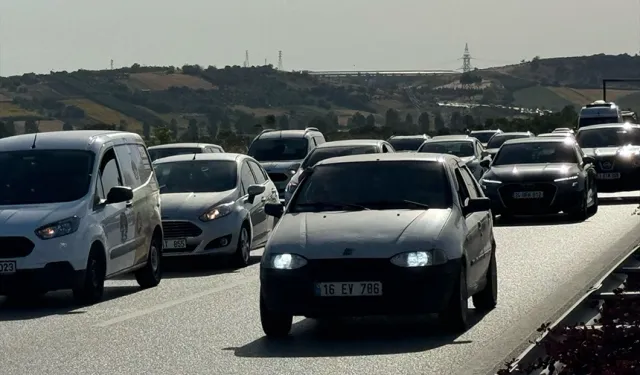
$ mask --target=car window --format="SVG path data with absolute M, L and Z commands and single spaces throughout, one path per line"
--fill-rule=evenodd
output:
M 492 164 L 493 165 L 532 164 L 561 163 L 568 163 L 577 164 L 578 162 L 574 147 L 571 141 L 563 142 L 548 142 L 542 141 L 540 142 L 520 143 L 504 145 L 496 155 Z
M 387 141 L 393 146 L 396 151 L 417 151 L 424 141 L 424 139 L 420 138 L 392 138 Z
M 426 142 L 420 147 L 419 152 L 424 153 L 432 153 L 447 154 L 454 155 L 460 157 L 469 157 L 475 155 L 474 143 L 469 141 L 430 141 Z
M 496 132 L 476 132 L 478 133 L 472 132 L 471 131 L 470 136 L 474 137 L 483 143 L 487 143 Z
M 252 185 L 256 184 L 256 182 L 255 178 L 248 165 L 245 161 L 242 166 L 241 173 L 241 180 L 244 191 L 246 192 L 247 188 Z
M 583 129 L 579 130 L 576 136 L 576 139 L 581 148 L 593 148 L 616 147 L 627 145 L 640 145 L 640 128 L 620 126 L 621 127 L 615 127 L 595 129 Z
M 308 152 L 309 142 L 307 138 L 261 138 L 252 143 L 248 151 L 248 155 L 261 162 L 268 161 L 290 161 L 301 160 L 305 158 Z
M 153 172 L 153 169 L 147 153 L 145 147 L 141 145 L 132 145 L 132 147 L 137 148 L 137 156 L 132 157 L 136 163 L 137 163 L 141 181 L 143 185 L 147 182 Z M 132 152 L 132 155 L 135 155 L 135 152 Z
M 261 167 L 256 163 L 251 161 L 246 162 L 248 163 L 258 185 L 259 184 L 264 184 L 267 180 L 267 178 L 262 171 Z
M 125 185 L 134 189 L 140 186 L 140 180 L 138 168 L 133 159 L 129 145 L 119 145 L 114 147 L 116 153 L 121 174 L 124 180 Z
M 314 166 L 321 161 L 331 158 L 342 156 L 366 154 L 378 153 L 377 147 L 372 145 L 368 146 L 341 146 L 329 147 L 315 148 L 301 164 L 301 168 L 313 167 Z
M 515 139 L 528 138 L 531 136 L 524 134 L 507 134 L 501 133 L 503 134 L 498 134 L 491 138 L 488 143 L 487 146 L 488 149 L 497 148 L 501 147 L 507 140 Z
M 483 147 L 481 143 L 480 142 L 476 142 L 476 152 L 477 156 L 481 156 L 482 155 Z
M 120 173 L 120 169 L 116 159 L 114 150 L 110 148 L 104 155 L 101 164 L 99 173 L 101 190 L 97 191 L 101 199 L 105 199 L 111 189 L 116 186 L 123 186 L 124 184 Z
M 158 163 L 154 166 L 160 189 L 161 194 L 172 193 L 187 193 L 220 192 L 234 189 L 237 185 L 237 166 L 235 161 L 219 160 L 190 160 L 186 161 L 182 161 Z
M 461 167 L 460 168 L 461 174 L 464 180 L 467 190 L 469 194 L 470 198 L 475 199 L 482 197 L 483 195 L 472 174 L 466 165 Z
M 454 174 L 455 172 L 455 175 L 458 187 L 458 193 L 460 201 L 461 202 L 463 207 L 467 206 L 469 198 L 470 198 L 470 194 L 468 190 L 467 185 L 461 173 L 459 168 L 456 168 Z

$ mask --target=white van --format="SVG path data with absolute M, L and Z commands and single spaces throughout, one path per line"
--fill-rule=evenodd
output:
M 624 122 L 620 108 L 614 102 L 606 102 L 601 99 L 583 107 L 580 111 L 578 119 L 578 128 L 591 125 L 613 123 L 620 123 Z
M 138 134 L 124 132 L 89 130 L 27 134 L 0 139 L 0 254 L 0 295 L 20 297 L 37 295 L 56 290 L 72 289 L 78 302 L 90 304 L 100 301 L 103 295 L 105 279 L 133 271 L 139 284 L 143 288 L 155 287 L 160 282 L 163 235 L 161 222 L 159 189 L 144 142 Z

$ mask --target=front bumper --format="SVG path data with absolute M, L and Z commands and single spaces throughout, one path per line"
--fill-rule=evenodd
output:
M 233 213 L 231 215 L 208 222 L 200 222 L 185 220 L 162 220 L 165 244 L 163 251 L 163 256 L 190 256 L 220 254 L 232 254 L 236 249 L 239 236 L 240 226 Z M 184 240 L 186 247 L 178 248 L 172 248 L 174 244 L 178 244 L 176 240 Z
M 387 259 L 329 259 L 327 260 L 309 260 L 307 265 L 297 270 L 285 270 L 261 269 L 261 296 L 270 310 L 296 316 L 320 317 L 329 316 L 358 316 L 438 313 L 444 309 L 449 300 L 460 271 L 460 263 L 458 259 L 439 266 L 415 268 L 396 267 Z M 382 296 L 324 297 L 316 296 L 315 284 L 319 282 L 357 282 L 360 281 L 377 281 L 382 283 Z
M 483 187 L 485 195 L 491 199 L 492 203 L 492 210 L 493 214 L 538 215 L 553 214 L 561 212 L 568 212 L 579 208 L 583 202 L 584 192 L 578 181 L 557 182 L 550 182 L 514 183 L 505 183 L 495 186 L 491 186 L 487 185 Z M 518 199 L 514 198 L 514 193 L 519 192 L 535 192 L 543 192 L 543 197 L 538 198 Z
M 84 280 L 85 270 L 75 270 L 70 262 L 54 262 L 46 264 L 43 268 L 23 269 L 18 269 L 14 274 L 0 274 L 0 295 L 4 295 L 18 293 L 28 291 L 39 291 L 44 292 L 67 289 L 71 289 L 80 284 Z

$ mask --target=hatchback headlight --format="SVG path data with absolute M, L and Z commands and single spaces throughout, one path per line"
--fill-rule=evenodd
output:
M 233 203 L 225 203 L 227 204 L 222 204 L 214 206 L 210 208 L 204 213 L 199 217 L 200 220 L 206 222 L 214 220 L 228 215 L 233 212 Z
M 307 264 L 307 260 L 303 257 L 295 254 L 287 253 L 281 254 L 274 254 L 270 256 L 262 263 L 265 268 L 284 270 L 291 270 L 301 268 Z
M 35 233 L 39 238 L 45 240 L 65 236 L 73 233 L 77 231 L 80 223 L 80 218 L 76 216 L 72 217 L 48 224 L 37 229 Z
M 438 265 L 446 263 L 448 259 L 445 252 L 439 249 L 434 249 L 426 251 L 417 251 L 401 253 L 396 255 L 390 259 L 391 263 L 400 267 L 407 267 L 411 268 Z

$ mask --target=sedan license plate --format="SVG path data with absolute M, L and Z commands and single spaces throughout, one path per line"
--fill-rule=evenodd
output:
M 328 297 L 339 297 L 362 296 L 382 296 L 382 282 L 333 282 L 331 283 L 317 283 L 315 287 L 315 292 L 317 296 Z
M 525 191 L 523 192 L 517 192 L 513 193 L 513 198 L 516 199 L 539 199 L 544 197 L 544 193 L 541 191 Z
M 185 249 L 187 246 L 186 239 L 167 239 L 169 240 L 164 240 L 164 248 L 167 249 Z
M 620 179 L 621 176 L 619 172 L 615 172 L 613 173 L 598 173 L 596 177 L 597 177 L 597 179 L 605 180 Z
M 14 261 L 0 261 L 0 274 L 12 274 L 16 272 L 16 262 Z

